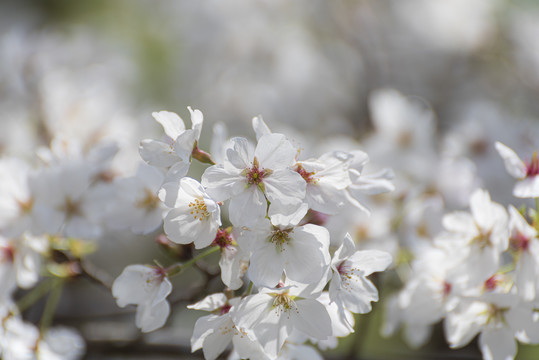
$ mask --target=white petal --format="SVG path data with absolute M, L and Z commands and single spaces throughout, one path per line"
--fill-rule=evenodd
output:
M 444 328 L 446 339 L 451 348 L 459 348 L 469 343 L 478 333 L 483 327 L 486 324 L 488 311 L 488 304 L 481 302 L 474 302 L 472 303 L 466 303 L 462 304 L 460 309 L 448 313 L 444 322 Z
M 539 197 L 539 175 L 535 175 L 537 176 L 530 177 L 522 180 L 516 183 L 513 192 L 513 196 L 520 198 L 535 198 Z
M 219 225 L 212 215 L 201 220 L 198 218 L 194 218 L 189 209 L 178 208 L 170 211 L 167 215 L 164 221 L 164 230 L 170 240 L 178 244 L 187 244 L 194 242 L 196 248 L 198 249 L 206 247 L 210 245 L 214 239 Z
M 159 290 L 161 282 L 156 276 L 155 269 L 148 266 L 140 265 L 128 265 L 115 280 L 112 286 L 112 294 L 116 299 L 118 306 L 123 307 L 129 304 L 139 304 L 147 302 L 151 302 L 155 295 Z
M 455 211 L 444 216 L 442 222 L 445 229 L 451 232 L 455 233 L 468 235 L 473 236 L 477 234 L 477 228 L 475 224 L 474 220 L 470 213 L 462 211 Z
M 157 192 L 163 183 L 164 178 L 163 173 L 159 170 L 151 166 L 141 163 L 136 172 L 136 177 L 141 180 L 145 187 L 152 191 L 152 192 L 157 193 Z
M 296 301 L 297 308 L 297 312 L 291 311 L 291 317 L 295 327 L 307 335 L 319 340 L 324 340 L 332 335 L 331 319 L 324 305 L 313 299 L 304 299 Z
M 160 302 L 165 301 L 166 297 L 172 292 L 172 285 L 169 279 L 165 277 L 164 279 L 158 281 L 159 283 L 160 281 L 159 286 L 153 300 L 152 305 L 153 306 Z
M 486 230 L 490 230 L 494 224 L 498 219 L 493 219 L 492 212 L 492 208 L 493 204 L 489 194 L 486 190 L 482 189 L 478 189 L 471 195 L 470 202 L 470 209 L 475 221 L 480 228 Z
M 178 181 L 185 176 L 188 172 L 190 167 L 190 163 L 189 162 L 185 162 L 179 158 L 178 158 L 176 163 L 170 167 L 166 175 L 166 180 L 165 178 L 164 182 L 176 182 Z
M 337 270 L 336 268 L 344 259 L 348 258 L 354 254 L 357 250 L 354 242 L 351 237 L 349 233 L 346 233 L 344 240 L 340 247 L 335 251 L 331 264 L 335 271 Z
M 210 360 L 218 359 L 217 358 L 228 346 L 231 342 L 234 334 L 233 324 L 229 316 L 227 321 L 222 323 L 215 331 L 206 337 L 203 347 L 203 351 L 205 359 Z
M 272 133 L 268 126 L 266 124 L 263 120 L 261 115 L 259 115 L 252 118 L 252 125 L 253 129 L 255 132 L 257 141 L 263 136 Z
M 232 247 L 222 249 L 221 254 L 221 258 L 219 262 L 219 265 L 221 269 L 221 278 L 224 284 L 228 286 L 230 289 L 235 290 L 239 289 L 243 284 L 242 278 L 249 263 L 249 256 L 243 252 L 240 248 Z
M 247 139 L 240 137 L 231 138 L 231 142 L 233 147 L 226 150 L 226 158 L 229 163 L 234 167 L 241 171 L 247 168 L 251 168 L 251 161 L 253 161 L 254 154 L 253 153 L 253 148 Z
M 225 294 L 221 293 L 215 293 L 217 294 L 212 294 L 205 297 L 205 298 L 194 304 L 186 306 L 189 309 L 209 311 L 213 311 L 222 307 L 227 302 L 227 298 Z
M 240 328 L 252 329 L 262 321 L 272 309 L 273 297 L 266 294 L 261 293 L 254 295 L 250 295 L 241 300 L 236 309 L 231 315 L 234 323 Z
M 202 348 L 205 338 L 214 331 L 213 324 L 218 321 L 219 315 L 215 315 L 211 315 L 203 316 L 197 319 L 193 330 L 193 334 L 190 340 L 191 344 L 191 348 L 192 352 Z
M 370 312 L 372 307 L 370 303 L 373 301 L 378 301 L 378 292 L 375 286 L 368 280 L 362 276 L 352 274 L 350 278 L 343 279 L 341 275 L 341 285 L 340 297 L 345 308 L 353 312 L 362 314 Z
M 197 141 L 200 135 L 203 124 L 203 115 L 201 111 L 197 109 L 193 109 L 189 106 L 188 105 L 188 109 L 189 111 L 191 116 L 192 128 L 194 130 L 197 132 Z
M 59 359 L 66 360 L 74 360 L 82 358 L 85 352 L 85 348 L 86 348 L 84 340 L 79 334 L 79 333 L 72 329 L 64 327 L 55 327 L 48 330 L 42 340 L 39 342 L 37 358 L 40 359 L 48 359 L 55 360 Z
M 502 158 L 507 172 L 513 177 L 519 179 L 523 179 L 526 175 L 526 166 L 522 160 L 518 156 L 514 151 L 505 145 L 499 142 L 495 142 L 495 147 L 499 154 Z
M 270 206 L 268 214 L 273 225 L 289 226 L 290 225 L 295 226 L 300 223 L 307 213 L 309 209 L 308 203 L 302 203 L 300 204 L 294 204 L 286 206 L 282 205 L 278 205 Z
M 217 201 L 223 201 L 239 194 L 245 190 L 247 186 L 247 181 L 245 177 L 240 175 L 240 171 L 226 169 L 221 166 L 216 165 L 207 168 L 202 176 L 202 185 L 205 187 L 208 194 Z
M 140 328 L 142 332 L 150 332 L 160 328 L 165 324 L 168 317 L 170 313 L 170 306 L 167 301 L 163 301 L 154 305 L 144 304 L 138 306 L 136 316 L 136 325 Z
M 330 261 L 329 248 L 329 233 L 326 228 L 312 224 L 308 224 L 302 227 L 295 228 L 289 243 L 284 246 L 281 255 L 285 260 L 284 266 L 287 276 L 292 280 L 305 283 L 312 283 L 319 282 L 325 272 Z
M 266 216 L 267 202 L 263 194 L 257 186 L 251 186 L 244 191 L 230 200 L 229 207 L 229 217 L 233 225 L 238 226 L 251 226 Z
M 301 206 L 305 197 L 306 183 L 304 179 L 296 172 L 289 169 L 283 169 L 279 170 L 276 170 L 269 176 L 263 179 L 263 183 L 265 188 L 265 192 L 268 199 L 272 204 L 272 206 L 276 206 L 274 213 L 280 212 L 279 208 L 286 208 L 291 205 Z
M 198 140 L 198 135 L 196 131 L 191 129 L 188 129 L 178 136 L 175 140 L 174 149 L 179 158 L 183 160 L 184 162 L 189 163 L 191 158 L 192 150 L 193 152 L 195 142 Z
M 358 251 L 350 257 L 348 261 L 352 263 L 354 267 L 358 267 L 364 274 L 365 277 L 375 272 L 385 271 L 392 261 L 392 258 L 390 254 L 386 252 L 377 250 L 364 250 L 362 251 Z
M 393 170 L 387 168 L 375 173 L 365 175 L 359 173 L 353 169 L 348 170 L 352 184 L 349 189 L 353 196 L 356 197 L 363 195 L 374 195 L 394 191 L 396 186 L 391 181 L 395 176 Z
M 163 184 L 161 188 L 158 193 L 159 198 L 166 206 L 170 208 L 174 208 L 178 206 L 178 196 L 180 188 L 179 182 L 168 182 Z
M 261 137 L 258 142 L 255 152 L 255 156 L 258 160 L 261 167 L 273 170 L 282 169 L 287 167 L 293 165 L 297 151 L 283 134 L 268 134 Z
M 535 286 L 537 274 L 537 261 L 530 252 L 524 250 L 521 254 L 515 270 L 515 285 L 517 286 L 518 292 L 522 297 L 525 301 L 531 301 L 535 298 L 536 292 Z
M 171 166 L 180 160 L 173 147 L 168 144 L 156 140 L 146 139 L 141 141 L 139 149 L 139 152 L 141 156 L 148 164 L 153 166 L 166 168 Z
M 156 121 L 162 125 L 166 135 L 172 140 L 175 140 L 185 129 L 185 125 L 182 119 L 175 113 L 167 111 L 161 111 L 159 112 L 153 112 L 152 115 Z
M 482 332 L 479 337 L 479 346 L 484 360 L 513 360 L 517 352 L 517 347 L 514 335 L 507 327 L 502 327 L 493 330 L 487 329 Z
M 274 244 L 266 240 L 258 240 L 264 244 L 260 245 L 254 250 L 250 260 L 248 271 L 249 278 L 258 286 L 263 286 L 274 287 L 278 284 L 284 269 L 284 265 L 283 263 L 285 259 L 281 251 L 281 254 Z
M 321 182 L 314 184 L 307 184 L 306 191 L 306 199 L 311 209 L 317 211 L 330 215 L 335 215 L 342 209 L 347 199 L 346 189 L 341 190 L 334 187 L 323 182 Z

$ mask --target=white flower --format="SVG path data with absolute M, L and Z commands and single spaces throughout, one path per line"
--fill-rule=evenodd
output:
M 341 246 L 335 253 L 331 262 L 331 267 L 333 271 L 333 275 L 330 283 L 329 292 L 331 300 L 337 302 L 337 305 L 355 313 L 368 313 L 371 309 L 371 301 L 378 301 L 378 292 L 375 286 L 366 277 L 375 272 L 383 271 L 391 264 L 392 260 L 391 255 L 385 252 L 374 250 L 357 251 L 354 243 L 348 233 Z
M 199 249 L 209 246 L 215 238 L 218 229 L 221 224 L 220 213 L 220 206 L 207 193 L 200 183 L 193 179 L 185 177 L 181 179 L 179 183 L 173 182 L 164 184 L 162 189 L 159 193 L 160 198 L 166 205 L 172 209 L 167 215 L 164 221 L 164 230 L 170 240 L 179 244 L 188 244 L 194 242 L 196 248 Z
M 331 267 L 333 274 L 329 288 L 329 295 L 332 301 L 336 302 L 338 306 L 351 311 L 351 312 L 363 314 L 371 311 L 371 301 L 378 301 L 378 291 L 373 284 L 367 277 L 374 272 L 383 271 L 392 263 L 391 255 L 385 252 L 376 250 L 370 250 L 356 251 L 356 247 L 351 237 L 347 233 L 342 244 L 335 252 L 331 261 Z
M 484 360 L 505 360 L 514 358 L 517 350 L 516 337 L 521 341 L 529 343 L 539 343 L 539 325 L 537 319 L 533 314 L 532 304 L 520 303 L 517 295 L 510 293 L 506 293 L 461 302 L 458 308 L 448 314 L 444 323 L 446 338 L 451 348 L 461 347 L 469 343 L 480 331 L 479 344 Z
M 539 272 L 539 241 L 537 232 L 534 227 L 530 226 L 516 208 L 509 206 L 510 220 L 510 227 L 511 231 L 510 246 L 517 256 L 516 260 L 515 275 L 515 284 L 519 293 L 525 300 L 530 301 L 536 297 L 538 284 L 537 275 Z
M 508 222 L 507 213 L 502 205 L 491 201 L 490 196 L 486 190 L 478 189 L 472 195 L 470 201 L 471 214 L 467 212 L 459 211 L 445 215 L 443 219 L 443 226 L 449 232 L 440 235 L 435 241 L 439 245 L 455 252 L 455 256 L 460 256 L 462 262 L 455 270 L 472 285 L 481 283 L 495 273 L 499 266 L 501 254 L 507 249 L 509 241 Z
M 500 142 L 496 142 L 495 146 L 497 151 L 504 161 L 504 164 L 507 172 L 514 178 L 519 180 L 515 185 L 513 192 L 513 196 L 521 198 L 534 198 L 539 197 L 539 170 L 539 159 L 535 153 L 529 163 L 524 163 L 513 150 Z
M 83 357 L 85 350 L 85 343 L 82 337 L 73 329 L 62 327 L 56 327 L 48 330 L 39 342 L 37 354 L 37 359 L 52 360 L 76 360 Z
M 219 263 L 221 270 L 221 278 L 224 284 L 229 288 L 233 290 L 239 289 L 243 285 L 242 276 L 246 273 L 249 263 L 250 253 L 243 250 L 239 247 L 235 240 L 236 235 L 231 227 L 226 229 L 219 229 L 212 244 L 221 247 L 221 257 Z
M 231 312 L 240 299 L 236 298 L 228 300 L 224 294 L 220 293 L 210 295 L 195 304 L 186 307 L 190 309 L 212 312 L 212 314 L 201 317 L 196 322 L 191 340 L 192 353 L 202 347 L 205 359 L 211 360 L 215 359 L 233 342 L 235 351 L 239 354 L 241 358 L 264 358 L 261 346 L 255 341 L 251 339 L 247 335 L 242 329 L 237 327 L 232 320 Z
M 142 163 L 137 170 L 136 176 L 132 177 L 118 179 L 114 183 L 114 199 L 108 209 L 107 223 L 111 228 L 118 229 L 123 229 L 128 228 L 135 233 L 139 233 L 146 234 L 152 232 L 160 226 L 168 209 L 160 200 L 158 196 L 158 192 L 165 177 L 160 170 Z
M 253 332 L 267 354 L 274 357 L 280 352 L 283 345 L 294 329 L 306 335 L 322 341 L 332 335 L 331 328 L 331 319 L 324 305 L 314 299 L 312 294 L 295 286 L 287 286 L 279 288 L 262 288 L 258 294 L 248 296 L 241 301 L 232 315 L 232 319 L 236 325 L 244 329 L 248 329 Z
M 39 330 L 32 324 L 24 322 L 20 317 L 14 316 L 10 316 L 3 324 L 3 328 L 4 332 L 0 338 L 1 354 L 3 360 L 31 360 L 35 359 L 35 352 L 39 339 Z
M 311 224 L 307 224 L 303 226 L 276 226 L 271 224 L 269 220 L 264 220 L 251 231 L 247 231 L 238 239 L 240 246 L 246 251 L 252 251 L 248 273 L 250 279 L 258 286 L 262 285 L 272 287 L 278 284 L 284 270 L 288 279 L 306 284 L 319 283 L 328 269 L 330 260 L 329 247 L 329 232 L 323 227 Z
M 200 110 L 193 110 L 188 106 L 191 115 L 192 129 L 185 129 L 185 125 L 183 121 L 177 114 L 166 111 L 154 112 L 152 115 L 156 121 L 162 125 L 165 133 L 165 139 L 162 141 L 147 139 L 141 141 L 140 150 L 141 157 L 150 165 L 168 169 L 167 177 L 167 181 L 177 180 L 186 175 L 189 169 L 192 153 L 199 139 L 203 122 L 203 116 Z
M 299 161 L 295 166 L 296 171 L 300 174 L 307 183 L 306 190 L 306 200 L 310 209 L 327 214 L 336 214 L 344 204 L 347 198 L 345 189 L 351 184 L 348 169 L 353 157 L 352 155 L 344 152 L 334 151 L 323 155 L 317 159 L 313 159 L 305 161 Z
M 25 322 L 18 316 L 11 316 L 3 320 L 2 333 L 0 336 L 0 353 L 3 360 L 32 360 L 36 359 L 51 360 L 76 360 L 83 357 L 85 349 L 85 344 L 83 339 L 77 332 L 72 329 L 61 327 L 50 328 L 44 334 L 40 334 L 38 328 L 32 324 Z
M 406 339 L 413 347 L 419 347 L 429 340 L 432 325 L 441 320 L 447 312 L 453 310 L 460 300 L 458 296 L 461 286 L 448 276 L 458 260 L 450 252 L 434 247 L 428 247 L 416 254 L 416 258 L 412 264 L 413 273 L 405 286 L 398 295 L 398 301 L 395 307 L 400 313 L 401 321 L 404 322 Z
M 410 178 L 422 181 L 430 179 L 433 175 L 432 168 L 436 163 L 435 140 L 435 121 L 433 112 L 422 103 L 418 101 L 404 96 L 395 90 L 391 89 L 381 89 L 372 93 L 369 99 L 369 107 L 375 132 L 366 142 L 369 153 L 378 163 L 383 163 L 403 173 Z
M 346 337 L 355 330 L 353 329 L 355 320 L 352 312 L 345 309 L 343 313 L 337 304 L 337 303 L 331 300 L 328 292 L 324 292 L 316 299 L 325 306 L 331 319 L 332 332 L 332 336 L 325 340 L 310 339 L 310 341 L 318 346 L 322 350 L 332 349 L 337 347 L 338 343 L 338 337 Z
M 243 138 L 232 138 L 233 147 L 227 149 L 226 156 L 224 164 L 208 167 L 202 177 L 202 184 L 207 188 L 207 192 L 217 201 L 223 201 L 230 198 L 229 211 L 230 220 L 236 226 L 250 226 L 266 216 L 287 216 L 298 217 L 294 214 L 302 207 L 306 184 L 302 177 L 290 168 L 295 162 L 296 150 L 282 134 L 269 134 L 261 137 L 254 152 L 248 141 Z M 268 210 L 268 200 L 270 204 Z
M 32 190 L 30 183 L 30 177 L 34 176 L 29 167 L 25 162 L 14 158 L 4 158 L 0 160 L 0 228 L 3 234 L 10 237 L 17 237 L 27 230 L 35 230 L 33 209 L 34 201 Z
M 47 239 L 43 237 L 35 237 L 27 233 L 25 233 L 18 238 L 10 240 L 0 237 L 0 281 L 1 285 L 4 290 L 3 294 L 10 295 L 10 290 L 15 284 L 22 288 L 28 289 L 34 286 L 39 279 L 42 261 L 42 254 L 47 250 Z
M 123 271 L 115 280 L 112 287 L 112 293 L 119 307 L 124 307 L 129 304 L 137 305 L 136 318 L 136 325 L 140 328 L 142 332 L 149 332 L 158 329 L 164 325 L 170 312 L 170 304 L 165 300 L 172 290 L 172 286 L 165 273 L 164 268 L 139 265 L 129 265 Z
M 92 185 L 92 170 L 85 161 L 69 161 L 44 169 L 40 174 L 39 178 L 33 181 L 35 189 L 35 200 L 34 209 L 37 223 L 42 231 L 53 234 L 60 231 L 64 235 L 68 237 L 76 237 L 90 239 L 95 239 L 101 236 L 103 229 L 102 222 L 108 202 L 111 196 L 112 187 L 108 184 L 102 184 Z

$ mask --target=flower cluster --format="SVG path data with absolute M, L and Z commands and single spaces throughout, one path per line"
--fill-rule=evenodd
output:
M 478 188 L 470 194 L 469 211 L 458 210 L 447 213 L 441 218 L 442 229 L 431 240 L 415 246 L 409 272 L 405 276 L 403 288 L 387 302 L 387 317 L 384 332 L 392 335 L 402 324 L 407 342 L 413 347 L 423 346 L 429 339 L 432 327 L 443 319 L 445 336 L 450 348 L 459 348 L 466 345 L 479 334 L 479 346 L 484 359 L 513 359 L 517 352 L 517 341 L 526 344 L 539 344 L 539 321 L 537 317 L 537 279 L 539 259 L 539 220 L 537 210 L 524 206 L 519 210 L 511 205 L 507 209 L 502 205 L 492 201 L 488 191 Z M 537 157 L 534 153 L 529 162 L 522 161 L 514 151 L 499 141 L 494 146 L 504 162 L 507 172 L 519 181 L 514 186 L 513 195 L 520 198 L 537 198 L 539 194 L 537 190 Z
M 365 313 L 371 311 L 371 302 L 379 300 L 377 289 L 367 277 L 373 273 L 385 270 L 393 260 L 388 253 L 375 250 L 358 251 L 350 235 L 343 239 L 331 240 L 329 232 L 318 219 L 333 216 L 337 217 L 351 206 L 361 213 L 364 209 L 357 197 L 362 194 L 362 166 L 367 160 L 366 154 L 360 151 L 347 152 L 331 151 L 317 158 L 301 160 L 301 151 L 283 134 L 273 133 L 259 116 L 252 120 L 257 140 L 255 145 L 241 136 L 228 139 L 217 136 L 212 145 L 216 158 L 198 148 L 203 119 L 201 111 L 190 109 L 193 128 L 186 130 L 183 120 L 176 114 L 164 111 L 152 114 L 166 132 L 164 141 L 142 140 L 140 150 L 142 158 L 151 166 L 164 174 L 158 192 L 159 201 L 164 207 L 164 232 L 172 243 L 183 245 L 193 244 L 196 249 L 210 248 L 188 262 L 162 266 L 129 265 L 113 283 L 112 292 L 119 306 L 137 304 L 136 324 L 144 332 L 152 331 L 164 325 L 171 309 L 166 299 L 173 288 L 168 279 L 208 254 L 220 251 L 221 278 L 228 290 L 208 296 L 188 308 L 212 312 L 197 321 L 191 341 L 193 351 L 202 348 L 206 359 L 214 359 L 232 343 L 234 353 L 241 358 L 273 359 L 286 358 L 299 351 L 313 352 L 304 343 L 308 340 L 324 349 L 336 345 L 336 338 L 346 336 L 353 331 L 353 313 Z M 192 159 L 211 164 L 203 173 L 200 182 L 187 176 Z M 386 177 L 369 178 L 371 193 L 391 190 Z M 231 226 L 223 227 L 222 212 L 227 214 Z M 331 243 L 343 243 L 336 249 L 331 249 Z M 250 285 L 245 287 L 245 277 Z

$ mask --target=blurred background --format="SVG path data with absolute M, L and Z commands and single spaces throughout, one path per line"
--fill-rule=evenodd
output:
M 35 151 L 57 137 L 89 146 L 98 139 L 112 139 L 121 145 L 116 161 L 116 171 L 131 175 L 139 162 L 138 145 L 142 138 L 157 138 L 162 131 L 151 117 L 152 111 L 170 110 L 188 119 L 187 105 L 203 111 L 206 130 L 218 122 L 226 123 L 230 135 L 252 137 L 251 117 L 261 114 L 272 129 L 285 129 L 316 144 L 318 139 L 346 139 L 367 150 L 376 168 L 389 166 L 405 174 L 406 181 L 396 179 L 398 195 L 409 194 L 410 184 L 421 184 L 423 193 L 431 190 L 433 183 L 445 195 L 445 210 L 466 207 L 469 193 L 480 184 L 490 190 L 495 202 L 521 204 L 511 196 L 512 183 L 492 145 L 497 139 L 524 155 L 539 148 L 539 0 L 354 0 L 332 1 L 315 0 L 197 1 L 128 0 L 106 1 L 37 0 L 0 2 L 0 154 L 34 161 Z M 189 356 L 190 329 L 199 314 L 177 311 L 168 328 L 144 339 L 154 345 L 152 354 L 130 341 L 139 337 L 130 317 L 123 329 L 118 323 L 119 316 L 132 316 L 132 312 L 119 312 L 109 294 L 85 286 L 63 299 L 61 320 L 78 326 L 88 340 L 88 358 L 163 358 Z M 440 328 L 436 328 L 431 341 L 421 350 L 410 350 L 397 335 L 386 339 L 379 335 L 383 312 L 375 311 L 358 322 L 358 336 L 351 335 L 325 357 L 377 359 L 420 359 L 481 358 L 475 344 L 458 351 L 449 351 Z M 152 261 L 148 254 L 156 251 L 152 239 L 114 232 L 115 243 L 100 242 L 108 256 L 100 252 L 93 261 L 115 277 L 127 264 Z M 387 147 L 381 118 L 408 117 L 404 131 L 427 133 L 429 145 L 416 147 L 413 162 L 399 162 L 395 154 L 399 146 Z M 442 161 L 467 158 L 461 183 L 455 185 L 453 167 L 441 172 L 435 166 Z M 428 112 L 429 122 L 417 120 L 414 113 L 394 105 L 403 99 Z M 175 289 L 205 281 L 196 273 L 175 284 Z M 537 350 L 519 346 L 519 359 L 537 359 Z M 382 89 L 395 89 L 385 102 L 373 95 Z M 201 142 L 209 149 L 211 132 L 203 132 Z M 192 300 L 179 293 L 177 302 L 182 305 Z M 114 346 L 101 341 L 119 337 Z

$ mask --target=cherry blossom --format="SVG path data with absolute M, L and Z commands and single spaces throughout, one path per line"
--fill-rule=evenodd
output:
M 194 242 L 196 248 L 204 248 L 211 244 L 215 237 L 218 229 L 221 224 L 220 211 L 220 207 L 215 200 L 210 197 L 206 191 L 199 182 L 191 178 L 186 177 L 181 179 L 179 183 L 171 182 L 164 184 L 159 194 L 160 198 L 168 207 L 172 208 L 164 220 L 164 229 L 169 239 L 178 244 L 186 244 Z
M 513 190 L 513 195 L 520 198 L 534 198 L 539 197 L 539 170 L 539 159 L 535 152 L 531 159 L 528 163 L 523 162 L 517 154 L 510 148 L 499 142 L 495 142 L 496 149 L 504 161 L 504 164 L 507 172 L 513 177 L 518 180 Z
M 278 284 L 284 271 L 290 280 L 306 283 L 318 283 L 322 279 L 328 268 L 330 260 L 329 249 L 329 232 L 323 227 L 311 224 L 307 224 L 303 226 L 278 226 L 271 224 L 269 220 L 263 220 L 250 231 L 245 231 L 238 240 L 240 247 L 252 253 L 248 273 L 250 279 L 257 285 L 272 287 Z
M 333 271 L 329 291 L 331 300 L 336 302 L 341 307 L 355 313 L 365 313 L 371 311 L 371 301 L 378 301 L 378 292 L 375 286 L 366 277 L 375 272 L 383 271 L 391 264 L 392 260 L 391 255 L 382 251 L 372 250 L 357 251 L 354 243 L 348 233 L 341 246 L 335 253 L 331 262 L 331 267 Z
M 294 162 L 296 151 L 283 134 L 268 134 L 260 138 L 254 151 L 245 138 L 232 138 L 233 146 L 227 150 L 224 165 L 218 165 L 208 168 L 202 176 L 202 184 L 207 188 L 207 192 L 217 201 L 223 201 L 230 198 L 229 211 L 230 221 L 237 226 L 250 226 L 266 216 L 289 215 L 294 216 L 303 203 L 306 184 L 302 177 L 290 168 Z
M 118 306 L 123 307 L 130 304 L 137 305 L 136 320 L 136 325 L 140 328 L 142 332 L 149 332 L 158 329 L 164 325 L 170 312 L 170 304 L 165 300 L 172 290 L 172 286 L 170 282 L 166 277 L 165 269 L 158 267 L 153 267 L 141 265 L 128 265 L 114 282 L 112 288 L 112 293 L 116 300 Z
M 232 315 L 232 319 L 236 325 L 244 329 L 248 329 L 253 332 L 267 354 L 274 357 L 280 352 L 285 342 L 294 329 L 318 340 L 324 340 L 331 336 L 331 319 L 324 305 L 313 298 L 313 292 L 294 286 L 285 286 L 274 288 L 261 288 L 258 294 L 248 296 L 240 302 Z
M 186 175 L 189 169 L 192 154 L 195 149 L 200 136 L 203 122 L 203 116 L 199 109 L 192 110 L 189 106 L 188 109 L 191 115 L 192 129 L 186 129 L 183 121 L 177 114 L 166 111 L 155 112 L 151 114 L 157 122 L 161 124 L 165 132 L 163 141 L 147 139 L 141 141 L 140 148 L 141 157 L 150 165 L 162 168 L 167 169 L 167 181 L 177 180 Z

